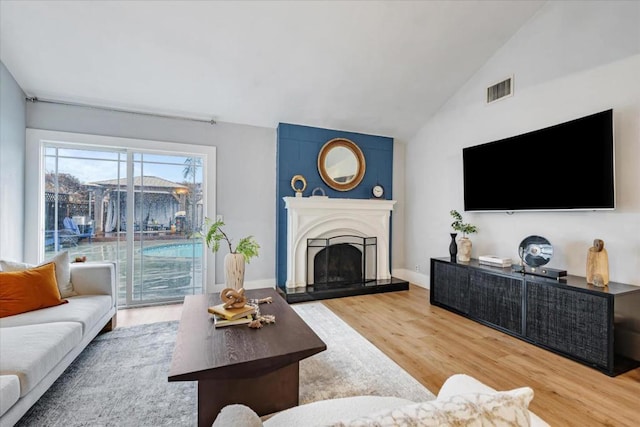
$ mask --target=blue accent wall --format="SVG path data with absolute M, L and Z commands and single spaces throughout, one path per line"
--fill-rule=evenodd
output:
M 294 175 L 300 174 L 304 176 L 308 185 L 302 196 L 309 197 L 315 188 L 320 187 L 331 198 L 369 199 L 373 197 L 371 191 L 374 185 L 379 184 L 384 187 L 384 198 L 392 200 L 393 138 L 305 126 L 283 123 L 279 123 L 277 131 L 276 176 L 276 210 L 276 232 L 277 240 L 276 244 L 277 256 L 276 274 L 278 286 L 284 287 L 286 283 L 287 269 L 287 214 L 283 197 L 294 196 L 295 192 L 291 187 L 291 180 Z M 317 158 L 321 148 L 328 141 L 335 138 L 345 138 L 354 142 L 362 151 L 365 158 L 366 170 L 362 181 L 355 189 L 344 192 L 334 190 L 324 183 L 317 169 Z

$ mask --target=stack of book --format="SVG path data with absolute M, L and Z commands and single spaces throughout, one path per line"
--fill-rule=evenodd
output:
M 510 267 L 512 264 L 512 260 L 509 258 L 501 258 L 494 255 L 487 255 L 483 256 L 480 256 L 478 260 L 479 260 L 479 264 L 487 265 L 505 268 L 506 267 Z
M 208 308 L 208 312 L 214 315 L 214 323 L 216 328 L 221 327 L 234 325 L 247 324 L 253 320 L 252 316 L 255 312 L 255 308 L 249 305 L 239 308 L 224 308 L 223 304 L 219 304 Z

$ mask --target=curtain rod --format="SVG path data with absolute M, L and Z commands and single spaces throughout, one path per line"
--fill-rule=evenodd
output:
M 208 123 L 212 125 L 217 124 L 213 118 L 209 120 L 180 116 L 151 113 L 129 110 L 106 107 L 86 104 L 39 98 L 37 97 L 26 97 L 26 101 L 35 103 L 37 102 L 61 105 L 77 107 L 81 107 L 108 111 L 125 113 L 172 119 Z

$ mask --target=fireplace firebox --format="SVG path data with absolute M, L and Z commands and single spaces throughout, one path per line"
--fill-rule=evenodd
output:
M 377 276 L 376 254 L 377 250 L 377 237 L 363 237 L 352 235 L 342 235 L 329 238 L 319 238 L 307 239 L 307 283 L 316 287 L 320 285 L 337 286 L 375 281 Z

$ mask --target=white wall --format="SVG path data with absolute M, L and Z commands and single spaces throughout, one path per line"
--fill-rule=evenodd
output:
M 23 260 L 24 205 L 25 137 L 25 123 L 26 119 L 25 94 L 2 62 L 0 62 L 0 259 Z
M 611 281 L 640 285 L 640 99 L 640 2 L 576 2 L 549 2 L 468 81 L 425 125 L 406 147 L 406 179 L 405 269 L 411 269 L 418 263 L 425 271 L 413 280 L 428 286 L 428 265 L 430 257 L 448 257 L 451 208 L 463 212 L 462 148 L 476 145 L 545 127 L 610 108 L 614 109 L 616 160 L 617 207 L 615 211 L 581 212 L 479 213 L 463 213 L 464 219 L 478 226 L 479 232 L 473 235 L 473 258 L 483 254 L 494 254 L 518 260 L 517 247 L 523 238 L 532 234 L 544 235 L 554 246 L 554 256 L 548 266 L 565 269 L 571 274 L 585 276 L 586 253 L 594 238 L 603 238 L 609 255 Z M 511 74 L 515 76 L 515 95 L 490 105 L 484 104 L 485 87 Z M 526 162 L 542 162 L 550 153 L 536 153 L 533 146 L 531 156 Z M 498 160 L 488 167 L 500 167 Z
M 393 208 L 391 221 L 392 225 L 391 232 L 392 232 L 391 241 L 391 272 L 394 277 L 399 276 L 404 274 L 399 270 L 404 266 L 404 240 L 405 230 L 404 226 L 405 208 L 405 167 L 404 169 L 406 144 L 399 142 L 396 138 L 393 145 L 393 173 L 392 177 L 393 183 L 393 199 L 397 201 Z
M 259 286 L 275 286 L 275 156 L 276 136 L 275 129 L 224 123 L 210 124 L 67 106 L 39 103 L 27 103 L 27 128 L 159 141 L 174 142 L 216 147 L 217 169 L 216 183 L 217 213 L 223 215 L 227 232 L 235 241 L 252 233 L 261 246 L 259 257 L 252 260 L 246 268 L 245 278 L 249 289 L 253 282 Z M 223 258 L 226 253 L 222 248 L 216 256 L 216 283 L 224 283 Z M 151 141 L 149 148 L 154 148 Z

